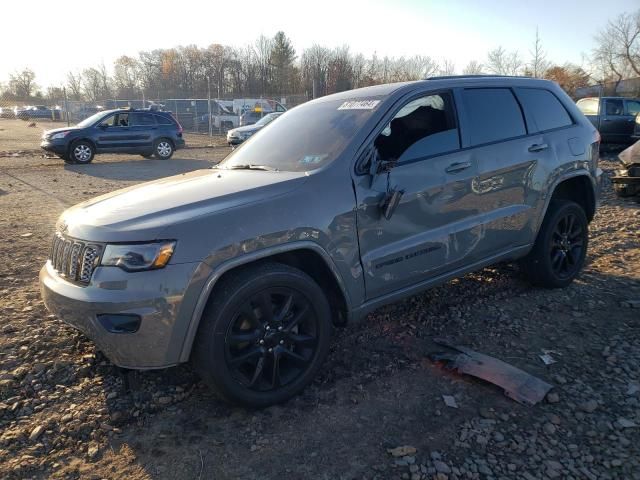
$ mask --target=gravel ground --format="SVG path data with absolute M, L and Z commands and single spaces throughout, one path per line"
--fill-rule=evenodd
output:
M 84 336 L 47 313 L 38 294 L 37 273 L 47 256 L 55 219 L 69 205 L 122 186 L 207 166 L 223 157 L 228 150 L 216 147 L 180 151 L 168 163 L 125 156 L 101 156 L 90 166 L 64 166 L 59 160 L 30 155 L 0 157 L 0 228 L 3 246 L 0 255 L 0 478 L 177 479 L 224 478 L 361 479 L 640 479 L 640 203 L 614 198 L 609 180 L 605 179 L 603 203 L 592 225 L 588 263 L 581 278 L 565 290 L 547 291 L 530 287 L 513 265 L 498 265 L 373 312 L 365 321 L 336 331 L 331 353 L 318 378 L 303 394 L 285 404 L 258 411 L 230 407 L 216 400 L 186 366 L 151 372 L 124 372 L 111 365 Z M 493 385 L 445 370 L 427 359 L 430 353 L 443 350 L 431 341 L 440 336 L 515 365 L 555 385 L 545 401 L 531 408 L 514 402 Z M 547 349 L 557 362 L 547 366 L 538 357 Z M 611 157 L 601 163 L 609 177 L 616 166 Z M 459 408 L 446 407 L 442 395 L 453 395 Z

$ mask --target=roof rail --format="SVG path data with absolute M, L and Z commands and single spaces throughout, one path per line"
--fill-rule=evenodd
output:
M 486 74 L 474 74 L 470 75 L 457 75 L 435 76 L 425 78 L 425 80 L 439 80 L 454 79 L 477 78 L 523 78 L 532 79 L 533 77 L 513 75 L 508 75 Z

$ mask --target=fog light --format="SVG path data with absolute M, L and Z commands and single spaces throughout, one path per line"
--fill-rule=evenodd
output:
M 135 333 L 139 328 L 141 321 L 141 316 L 129 314 L 99 314 L 97 317 L 102 326 L 110 333 Z

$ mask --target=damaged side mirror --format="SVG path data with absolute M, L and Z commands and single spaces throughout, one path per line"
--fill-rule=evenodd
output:
M 379 155 L 377 148 L 372 145 L 364 154 L 365 158 L 361 164 L 362 168 L 366 170 L 370 177 L 370 187 L 372 187 L 376 178 L 382 175 L 386 175 L 386 190 L 379 204 L 379 208 L 382 215 L 386 220 L 390 220 L 398 206 L 405 191 L 390 186 L 390 175 L 391 171 L 398 163 L 394 160 L 382 160 Z

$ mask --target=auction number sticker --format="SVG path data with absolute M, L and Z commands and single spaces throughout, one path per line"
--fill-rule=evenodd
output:
M 380 102 L 380 100 L 363 100 L 361 101 L 347 101 L 342 104 L 338 107 L 338 110 L 371 110 L 375 108 Z

